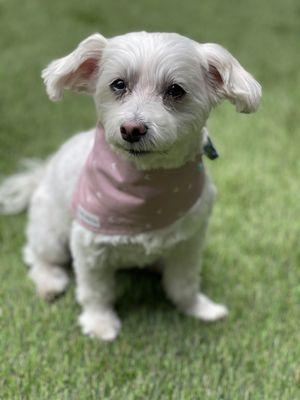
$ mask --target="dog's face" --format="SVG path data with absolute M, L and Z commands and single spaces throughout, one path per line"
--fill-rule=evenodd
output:
M 144 163 L 160 157 L 164 159 L 172 156 L 177 147 L 182 148 L 182 142 L 192 140 L 189 136 L 196 137 L 200 144 L 200 131 L 205 123 L 211 106 L 208 100 L 208 94 L 194 42 L 190 40 L 175 34 L 149 34 L 141 32 L 118 37 L 111 39 L 103 52 L 101 63 L 101 69 L 94 96 L 99 116 L 105 128 L 107 140 L 128 157 L 135 158 Z
M 91 93 L 94 97 L 98 116 L 105 128 L 106 139 L 116 150 L 145 167 L 167 165 L 168 161 L 180 163 L 187 159 L 193 152 L 198 151 L 201 144 L 201 133 L 212 107 L 222 100 L 226 98 L 236 105 L 238 112 L 252 112 L 256 110 L 261 96 L 261 90 L 259 85 L 224 48 L 215 44 L 201 44 L 177 34 L 167 33 L 153 33 L 139 32 L 107 39 L 99 34 L 92 35 L 84 41 L 69 55 L 53 62 L 42 72 L 50 98 L 56 100 L 60 98 L 64 88 Z

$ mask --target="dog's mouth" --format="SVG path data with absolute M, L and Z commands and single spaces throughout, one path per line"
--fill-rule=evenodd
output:
M 159 155 L 165 156 L 169 151 L 169 149 L 162 150 L 156 149 L 145 149 L 133 147 L 125 147 L 118 144 L 116 144 L 115 147 L 119 151 L 127 153 L 130 157 L 143 157 L 155 155 L 161 154 Z
M 144 156 L 146 155 L 154 153 L 152 152 L 154 151 L 144 150 L 128 149 L 126 149 L 127 152 L 132 155 L 138 157 Z

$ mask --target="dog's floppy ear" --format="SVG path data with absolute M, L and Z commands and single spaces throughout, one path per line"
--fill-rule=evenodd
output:
M 42 72 L 42 77 L 46 86 L 47 92 L 51 100 L 56 101 L 61 99 L 64 89 L 69 89 L 77 91 L 83 91 L 89 93 L 93 93 L 95 89 L 96 78 L 103 49 L 104 49 L 108 41 L 103 36 L 97 33 L 90 36 L 80 43 L 74 51 L 65 57 L 55 60 L 48 65 Z
M 210 43 L 200 44 L 199 47 L 201 58 L 204 62 L 204 71 L 208 83 L 209 93 L 213 103 L 216 104 L 220 101 L 225 98 L 231 101 L 236 107 L 237 112 L 250 113 L 255 112 L 258 107 L 261 97 L 261 86 L 239 63 L 227 50 L 218 44 Z

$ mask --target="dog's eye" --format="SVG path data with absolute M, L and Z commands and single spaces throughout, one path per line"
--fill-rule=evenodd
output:
M 171 84 L 173 85 L 169 86 L 166 92 L 166 95 L 174 98 L 175 99 L 179 99 L 183 97 L 186 93 L 185 91 L 180 85 L 176 84 Z
M 124 81 L 120 79 L 116 79 L 118 80 L 113 81 L 110 85 L 111 90 L 115 92 L 119 92 L 127 90 L 126 89 L 126 85 Z

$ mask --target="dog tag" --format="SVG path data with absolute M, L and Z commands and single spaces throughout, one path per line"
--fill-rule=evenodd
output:
M 219 155 L 216 149 L 209 136 L 207 135 L 205 139 L 205 143 L 203 147 L 204 154 L 211 160 L 214 160 L 219 157 Z

